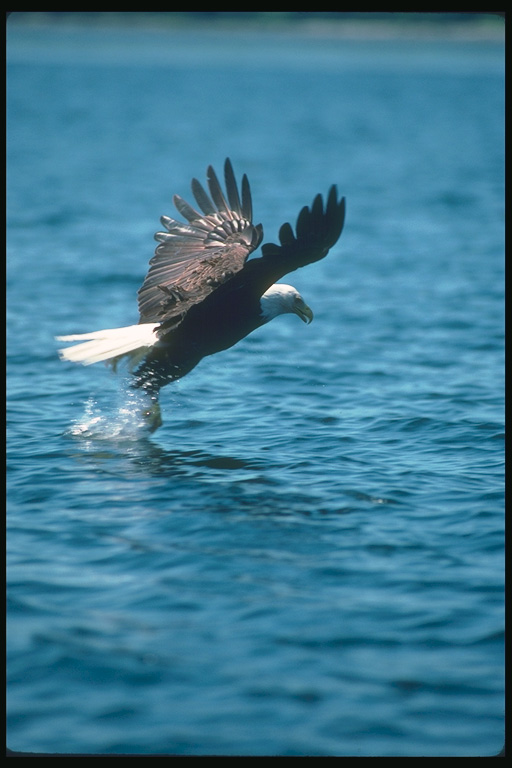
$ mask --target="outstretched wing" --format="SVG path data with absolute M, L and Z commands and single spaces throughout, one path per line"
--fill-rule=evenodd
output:
M 305 206 L 298 215 L 295 232 L 289 222 L 282 225 L 279 232 L 279 244 L 269 243 L 262 246 L 262 256 L 248 260 L 242 269 L 218 294 L 219 300 L 227 288 L 233 289 L 244 286 L 252 296 L 261 297 L 268 288 L 290 272 L 324 258 L 339 238 L 343 230 L 345 215 L 345 198 L 338 199 L 336 186 L 332 186 L 328 194 L 325 206 L 321 195 L 317 194 L 310 208 Z
M 138 293 L 138 302 L 141 322 L 180 321 L 191 307 L 201 302 L 212 292 L 242 269 L 248 256 L 256 249 L 262 240 L 263 232 L 261 225 L 252 225 L 252 205 L 249 183 L 245 174 L 242 179 L 240 196 L 231 163 L 227 158 L 224 169 L 227 199 L 212 167 L 208 167 L 207 176 L 209 195 L 195 178 L 192 182 L 192 190 L 201 213 L 176 194 L 173 199 L 177 210 L 188 221 L 187 225 L 164 215 L 160 219 L 167 231 L 155 233 L 155 239 L 159 242 L 146 277 Z
M 337 199 L 337 189 L 334 184 L 330 189 L 324 206 L 322 196 L 318 194 L 310 207 L 305 206 L 298 215 L 295 233 L 289 223 L 282 224 L 279 233 L 280 245 L 269 243 L 262 246 L 262 257 L 249 261 L 245 268 L 254 269 L 255 279 L 257 274 L 264 290 L 288 273 L 325 257 L 342 233 L 345 217 L 345 198 Z

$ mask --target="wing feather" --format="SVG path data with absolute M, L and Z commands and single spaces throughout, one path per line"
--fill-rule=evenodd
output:
M 217 214 L 217 211 L 209 196 L 199 181 L 194 178 L 191 184 L 193 194 L 197 202 L 203 213 L 209 216 Z
M 225 185 L 230 207 L 234 214 L 239 218 L 245 218 L 252 221 L 252 212 L 248 211 L 251 215 L 248 216 L 244 215 L 241 205 L 238 189 L 231 162 L 228 159 L 225 164 Z M 246 178 L 244 174 L 244 179 Z
M 173 200 L 175 206 L 179 213 L 190 222 L 198 221 L 202 218 L 201 214 L 182 198 L 178 195 L 174 195 Z M 174 226 L 177 223 L 172 219 L 166 216 L 162 216 L 161 219 L 162 224 L 168 228 L 167 222 Z
M 230 222 L 236 214 L 235 211 L 232 212 L 225 198 L 216 174 L 212 166 L 208 166 L 207 177 L 209 190 L 213 201 L 218 211 L 226 216 Z
M 242 182 L 241 186 L 242 192 L 242 217 L 252 222 L 253 215 L 252 206 L 252 198 L 248 179 L 245 173 L 242 178 Z

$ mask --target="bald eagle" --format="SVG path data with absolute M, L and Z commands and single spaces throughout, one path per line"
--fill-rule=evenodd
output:
M 295 234 L 289 223 L 283 224 L 279 232 L 280 245 L 269 243 L 262 246 L 260 257 L 248 258 L 259 246 L 263 238 L 263 226 L 253 224 L 250 186 L 245 174 L 242 179 L 240 195 L 230 159 L 226 159 L 224 170 L 226 197 L 212 166 L 207 169 L 208 194 L 197 179 L 192 180 L 192 190 L 200 212 L 176 194 L 172 201 L 187 224 L 162 215 L 161 222 L 166 231 L 154 234 L 158 244 L 145 279 L 138 293 L 139 323 L 127 327 L 56 337 L 58 341 L 80 343 L 58 351 L 62 359 L 87 365 L 105 360 L 115 368 L 121 359 L 127 358 L 134 377 L 131 386 L 145 390 L 151 398 L 151 405 L 145 413 L 150 430 L 156 429 L 161 423 L 158 393 L 163 386 L 186 375 L 205 357 L 231 347 L 256 329 L 282 313 L 295 313 L 307 324 L 313 319 L 313 313 L 295 287 L 276 282 L 287 273 L 323 258 L 341 235 L 345 214 L 345 198 L 338 200 L 336 186 L 331 186 L 325 205 L 320 194 L 316 196 L 310 208 L 304 207 L 298 216 Z

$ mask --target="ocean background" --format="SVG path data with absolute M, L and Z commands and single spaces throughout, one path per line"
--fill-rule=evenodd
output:
M 244 28 L 22 24 L 8 23 L 7 116 L 7 421 L 7 745 L 13 751 L 44 753 L 156 755 L 490 756 L 501 752 L 504 732 L 504 40 L 430 36 L 354 39 L 341 35 Z M 224 353 L 205 360 L 190 375 L 161 392 L 163 427 L 150 437 L 142 430 L 127 378 L 101 366 L 81 367 L 59 361 L 54 336 L 137 323 L 136 293 L 145 275 L 161 213 L 174 216 L 173 193 L 190 198 L 190 178 L 203 179 L 210 162 L 220 172 L 226 155 L 251 181 L 255 220 L 263 223 L 266 241 L 275 241 L 279 227 L 334 182 L 347 200 L 346 230 L 327 258 L 288 277 L 314 310 L 315 320 L 308 328 L 295 317 L 283 316 Z

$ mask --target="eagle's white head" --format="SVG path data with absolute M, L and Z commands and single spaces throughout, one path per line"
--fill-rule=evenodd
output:
M 284 284 L 274 284 L 263 294 L 260 300 L 261 315 L 265 323 L 284 313 L 293 313 L 298 315 L 304 322 L 309 323 L 313 320 L 313 313 L 300 294 L 294 287 Z

